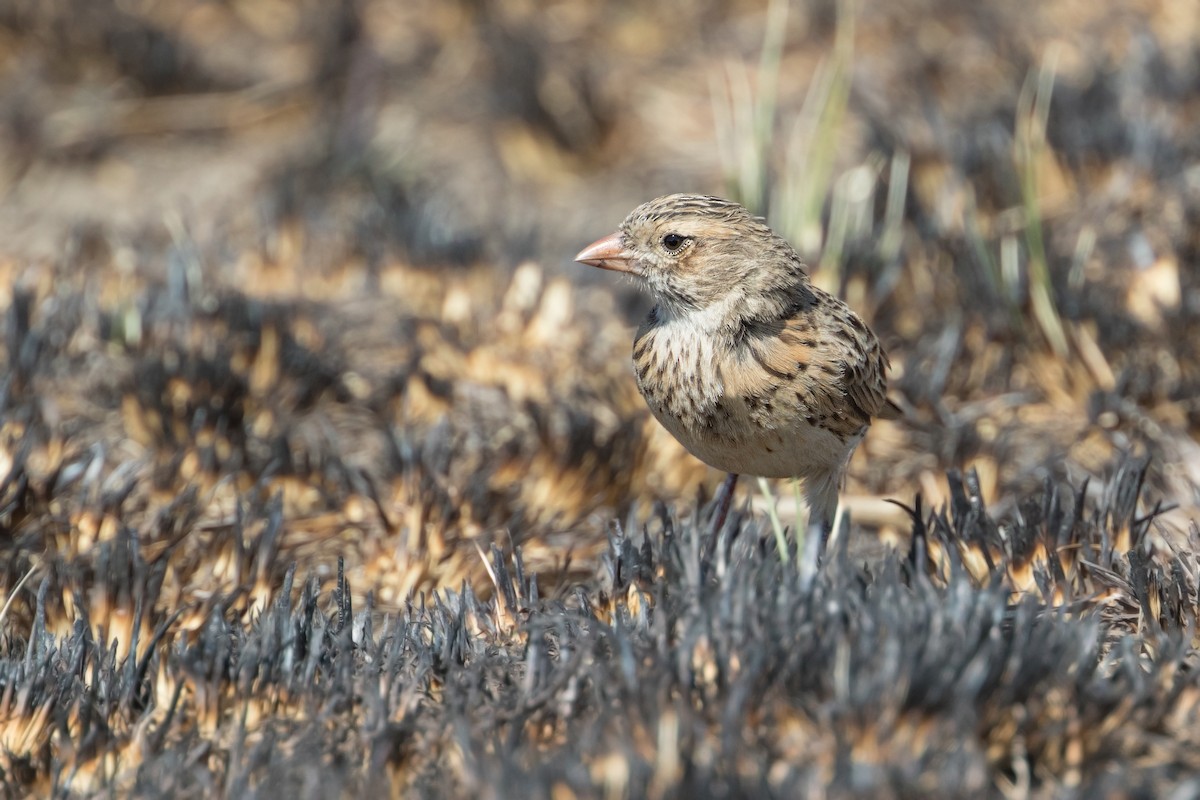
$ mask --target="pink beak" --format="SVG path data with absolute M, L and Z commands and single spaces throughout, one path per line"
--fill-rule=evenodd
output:
M 634 274 L 640 274 L 633 260 L 632 254 L 628 253 L 623 247 L 620 233 L 615 233 L 596 241 L 577 254 L 574 258 L 577 262 L 600 268 Z

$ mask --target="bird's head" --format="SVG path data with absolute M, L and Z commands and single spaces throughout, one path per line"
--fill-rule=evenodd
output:
M 677 194 L 654 199 L 636 208 L 621 225 L 618 231 L 593 243 L 578 254 L 574 260 L 592 266 L 628 273 L 643 281 L 667 312 L 678 315 L 704 313 L 720 307 L 724 315 L 742 313 L 742 306 L 752 299 L 767 299 L 805 279 L 802 264 L 795 251 L 760 219 L 735 202 L 708 196 Z

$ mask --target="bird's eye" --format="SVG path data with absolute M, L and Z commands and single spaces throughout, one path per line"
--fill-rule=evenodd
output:
M 685 237 L 674 233 L 669 233 L 663 237 L 662 242 L 663 245 L 668 251 L 675 252 L 681 248 L 685 242 Z

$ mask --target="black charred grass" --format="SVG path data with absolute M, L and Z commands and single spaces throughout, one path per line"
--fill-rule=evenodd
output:
M 583 536 L 576 524 L 538 524 L 472 552 L 487 569 L 484 583 L 444 555 L 426 568 L 439 577 L 389 604 L 351 585 L 371 539 L 400 540 L 394 547 L 471 550 L 464 509 L 499 505 L 495 464 L 522 460 L 521 436 L 504 449 L 479 444 L 496 425 L 488 415 L 441 416 L 426 426 L 376 419 L 390 454 L 375 473 L 350 468 L 340 448 L 308 449 L 291 435 L 317 407 L 353 405 L 336 341 L 312 350 L 298 340 L 305 313 L 226 295 L 212 311 L 160 315 L 152 292 L 143 307 L 140 343 L 118 342 L 130 364 L 109 402 L 144 449 L 141 460 L 117 460 L 113 441 L 74 449 L 48 417 L 38 382 L 52 380 L 86 314 L 40 313 L 28 295 L 17 295 L 8 318 L 3 434 L 10 466 L 0 485 L 0 549 L 10 598 L 0 650 L 0 765 L 4 796 L 328 797 L 338 795 L 546 797 L 943 796 L 1154 796 L 1196 789 L 1196 564 L 1194 556 L 1155 539 L 1156 500 L 1144 489 L 1145 461 L 1119 461 L 1100 492 L 1049 481 L 1002 521 L 989 514 L 975 473 L 948 475 L 948 503 L 931 511 L 912 503 L 907 547 L 865 563 L 838 545 L 815 573 L 784 562 L 764 524 L 741 514 L 713 537 L 705 507 L 680 516 L 663 506 L 644 523 L 606 519 L 608 533 L 597 573 L 573 581 L 529 567 L 527 553 L 565 534 Z M 563 454 L 554 469 L 585 470 L 596 441 L 586 413 L 561 417 L 559 439 L 530 437 Z M 455 382 L 437 388 L 413 357 L 382 383 L 398 392 L 413 381 L 449 402 Z M 380 488 L 399 480 L 422 529 L 439 529 L 441 538 L 412 538 L 400 502 Z M 222 517 L 211 499 L 224 489 L 234 508 Z M 314 491 L 298 500 L 287 489 L 298 482 Z M 557 446 L 592 436 L 592 448 Z M 365 394 L 378 415 L 389 404 Z
M 766 529 L 741 518 L 712 539 L 705 519 L 659 514 L 656 534 L 613 527 L 599 580 L 543 596 L 517 550 L 490 554 L 495 592 L 485 600 L 468 586 L 412 596 L 400 609 L 355 608 L 344 573 L 290 565 L 265 602 L 248 608 L 250 583 L 206 600 L 198 625 L 181 630 L 183 610 L 158 603 L 170 557 L 147 558 L 136 534 L 125 528 L 80 559 L 10 549 L 6 561 L 38 564 L 29 627 L 9 626 L 0 657 L 4 794 L 272 797 L 380 796 L 608 797 L 881 796 L 1111 796 L 1158 796 L 1195 789 L 1197 678 L 1193 642 L 1197 608 L 1194 558 L 1151 548 L 1145 535 L 1153 523 L 1134 512 L 1143 465 L 1120 467 L 1102 504 L 1079 503 L 1083 492 L 1052 486 L 1030 502 L 1031 513 L 997 528 L 965 480 L 936 514 L 914 509 L 912 548 L 866 566 L 835 550 L 814 575 L 783 564 Z M 247 507 L 244 547 L 248 575 L 274 557 L 272 505 Z M 1034 562 L 1037 590 L 1015 593 L 1006 574 L 1040 544 L 1079 553 L 1070 576 L 1053 557 Z M 108 640 L 113 631 L 88 616 L 102 596 L 129 616 L 130 645 Z M 995 568 L 981 578 L 957 555 L 963 545 L 994 548 Z M 47 621 L 61 596 L 74 597 L 72 625 L 53 632 Z
M 999 514 L 987 508 L 977 472 L 949 473 L 945 502 L 932 509 L 913 498 L 898 550 L 866 560 L 840 542 L 816 572 L 782 558 L 764 521 L 739 513 L 713 537 L 707 507 L 610 510 L 647 473 L 639 419 L 606 390 L 603 349 L 566 352 L 575 372 L 555 369 L 557 350 L 529 350 L 542 312 L 502 305 L 478 327 L 497 332 L 490 343 L 438 316 L 393 308 L 384 333 L 344 323 L 334 303 L 256 300 L 234 291 L 211 293 L 169 276 L 114 312 L 61 284 L 50 297 L 18 290 L 6 316 L 5 374 L 0 386 L 0 578 L 7 590 L 0 647 L 0 792 L 3 796 L 452 797 L 1036 796 L 1185 795 L 1197 788 L 1196 534 L 1163 536 L 1147 460 L 1116 459 L 1101 482 L 1047 480 Z M 505 366 L 492 383 L 467 356 L 489 345 Z M 353 342 L 373 335 L 397 345 L 357 353 Z M 541 358 L 525 386 L 510 378 Z
M 841 287 L 889 346 L 906 420 L 873 428 L 851 470 L 851 490 L 904 500 L 897 550 L 865 560 L 852 545 L 874 534 L 856 526 L 816 573 L 784 561 L 765 522 L 740 512 L 713 538 L 705 504 L 684 502 L 704 477 L 692 459 L 652 434 L 627 368 L 629 329 L 645 307 L 604 305 L 622 290 L 549 289 L 564 259 L 653 193 L 718 186 L 700 141 L 656 142 L 708 129 L 706 86 L 715 63 L 758 59 L 761 21 L 735 3 L 624 12 L 515 3 L 306 3 L 289 15 L 262 6 L 19 1 L 0 6 L 0 35 L 14 51 L 0 113 L 1 146 L 17 177 L 47 167 L 137 164 L 141 144 L 177 146 L 176 163 L 192 163 L 202 141 L 242 155 L 236 170 L 260 176 L 254 195 L 204 203 L 164 234 L 160 192 L 90 204 L 144 220 L 133 232 L 76 220 L 77 201 L 43 205 L 66 243 L 50 270 L 20 261 L 3 313 L 0 393 L 0 797 L 1188 797 L 1200 795 L 1196 670 L 1197 528 L 1162 512 L 1195 509 L 1193 436 L 1200 426 L 1197 312 L 1200 214 L 1194 178 L 1196 58 L 1165 34 L 1187 1 L 1105 8 L 1070 34 L 1047 119 L 1040 225 L 1055 309 L 1076 342 L 1066 357 L 1050 357 L 1029 314 L 1026 277 L 996 271 L 1005 237 L 1028 259 L 1013 123 L 1021 83 L 1064 35 L 1057 5 L 1043 15 L 948 1 L 882 5 L 861 16 L 850 107 L 871 146 L 838 157 L 912 155 L 900 251 L 885 261 L 871 236 L 850 245 Z M 790 127 L 838 18 L 831 4 L 793 4 L 779 122 Z M 698 110 L 700 117 L 657 138 L 646 125 Z M 512 265 L 533 253 L 543 262 L 506 286 Z M 88 173 L 98 187 L 123 171 Z

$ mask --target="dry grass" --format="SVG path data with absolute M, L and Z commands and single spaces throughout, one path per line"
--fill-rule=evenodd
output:
M 200 5 L 172 3 L 13 3 L 0 17 L 0 298 L 6 342 L 0 357 L 0 764 L 4 796 L 181 795 L 649 796 L 774 794 L 1052 796 L 1195 791 L 1196 513 L 1200 502 L 1199 157 L 1195 26 L 1184 2 L 1084 9 L 1064 1 L 1021 12 L 999 4 L 707 4 L 601 13 L 583 3 Z M 795 521 L 791 498 L 750 497 L 715 540 L 707 535 L 709 474 L 650 420 L 629 376 L 630 327 L 646 306 L 630 287 L 578 273 L 562 262 L 651 194 L 726 186 L 760 209 L 800 247 L 818 279 L 863 312 L 887 344 L 904 420 L 876 424 L 850 467 L 848 537 L 819 573 L 781 554 Z

